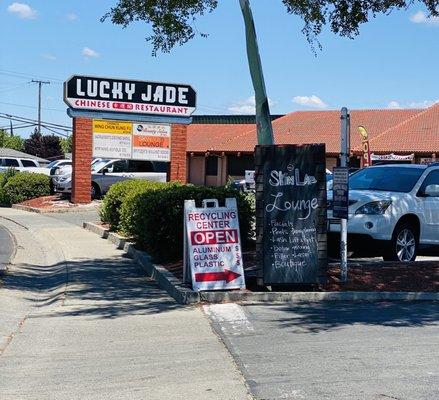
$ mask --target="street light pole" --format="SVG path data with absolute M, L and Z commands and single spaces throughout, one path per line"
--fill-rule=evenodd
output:
M 38 133 L 42 134 L 41 133 L 41 100 L 42 88 L 42 84 L 50 84 L 50 82 L 49 81 L 33 80 L 30 82 L 34 83 L 38 83 Z

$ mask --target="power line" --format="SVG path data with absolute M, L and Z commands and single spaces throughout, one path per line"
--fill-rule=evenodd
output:
M 20 104 L 4 102 L 0 102 L 0 104 L 15 106 L 25 108 L 36 109 L 39 107 L 33 106 Z M 51 108 L 45 108 L 48 110 L 62 112 L 66 113 L 66 110 L 57 109 Z
M 21 72 L 3 69 L 0 69 L 0 73 L 1 75 L 12 76 L 17 78 L 28 79 L 45 79 L 53 81 L 57 83 L 62 83 L 65 81 L 63 80 L 58 78 L 50 77 L 42 75 L 37 75 L 29 74 Z
M 32 123 L 36 125 L 37 121 L 36 120 L 9 114 L 4 113 L 0 113 L 0 118 L 26 123 Z M 42 125 L 51 126 L 49 127 L 66 131 L 72 131 L 71 127 L 64 125 L 47 122 L 42 121 Z
M 58 135 L 63 137 L 68 138 L 70 135 L 58 132 L 44 125 L 41 126 L 45 127 L 48 130 Z
M 34 123 L 30 124 L 17 125 L 13 126 L 13 130 L 17 129 L 21 129 L 31 127 L 37 125 Z M 0 127 L 0 130 L 10 130 L 10 125 L 6 125 L 2 127 Z
M 0 90 L 0 93 L 2 93 L 15 90 L 20 88 L 24 88 L 22 87 L 27 86 L 27 82 L 25 83 L 24 83 L 11 87 L 3 89 Z

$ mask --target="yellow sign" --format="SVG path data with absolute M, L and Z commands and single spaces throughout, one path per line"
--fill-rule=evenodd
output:
M 93 133 L 100 133 L 117 134 L 132 135 L 132 123 L 130 122 L 117 121 L 105 120 L 93 120 Z

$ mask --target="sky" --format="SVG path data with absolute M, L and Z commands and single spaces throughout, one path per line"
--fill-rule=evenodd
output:
M 197 20 L 197 29 L 210 35 L 206 38 L 199 37 L 167 54 L 159 53 L 155 58 L 151 54 L 152 46 L 144 39 L 151 33 L 147 23 L 137 22 L 125 29 L 110 22 L 100 22 L 100 18 L 115 4 L 117 0 L 0 0 L 0 112 L 32 119 L 37 119 L 38 89 L 31 79 L 43 79 L 51 82 L 42 86 L 42 121 L 72 126 L 63 101 L 62 82 L 74 74 L 191 84 L 197 92 L 197 114 L 243 114 L 254 113 L 253 89 L 247 63 L 243 21 L 238 0 L 220 0 L 216 11 Z M 372 19 L 360 28 L 360 35 L 353 40 L 337 36 L 327 29 L 318 37 L 323 48 L 315 53 L 302 33 L 303 21 L 298 17 L 287 14 L 281 0 L 252 0 L 251 4 L 255 21 L 268 96 L 272 114 L 281 114 L 299 110 L 309 110 L 383 108 L 415 108 L 428 106 L 439 100 L 439 18 L 427 18 L 425 9 L 419 1 L 408 9 Z M 31 133 L 28 127 L 14 132 L 26 137 Z M 9 120 L 0 119 L 0 127 L 9 126 Z

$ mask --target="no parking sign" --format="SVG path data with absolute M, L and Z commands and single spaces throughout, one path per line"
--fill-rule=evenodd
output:
M 208 290 L 239 289 L 245 288 L 245 284 L 240 237 L 238 214 L 236 199 L 228 198 L 225 207 L 219 207 L 217 199 L 204 200 L 201 208 L 197 208 L 194 200 L 185 200 L 185 266 L 190 266 L 193 289 L 197 291 Z M 185 277 L 188 277 L 187 268 L 185 268 Z M 209 203 L 214 207 L 208 207 Z

